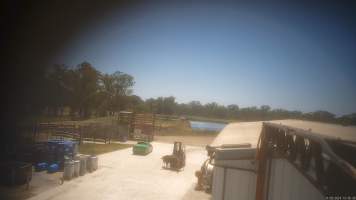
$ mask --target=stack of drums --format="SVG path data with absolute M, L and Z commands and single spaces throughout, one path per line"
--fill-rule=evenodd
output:
M 80 166 L 79 175 L 82 176 L 86 174 L 87 168 L 87 157 L 86 155 L 82 155 L 81 157 L 80 155 Z
M 92 169 L 92 165 L 91 156 L 88 155 L 87 158 L 87 170 L 88 172 L 92 172 L 93 170 Z
M 89 172 L 93 172 L 93 171 L 97 170 L 98 166 L 98 157 L 96 156 L 89 156 L 87 160 L 87 168 Z
M 74 177 L 78 177 L 80 173 L 80 160 L 74 160 Z
M 89 155 L 85 155 L 86 161 L 86 166 L 87 172 L 91 172 L 92 170 L 91 160 Z
M 74 161 L 70 160 L 66 160 L 68 161 L 65 161 L 64 166 L 63 178 L 66 180 L 68 180 L 72 179 L 72 178 L 74 174 Z
M 98 169 L 98 157 L 97 156 L 93 156 L 91 157 L 93 168 L 92 166 L 93 170 L 94 171 Z
M 69 180 L 75 177 L 82 176 L 86 174 L 88 172 L 92 172 L 98 169 L 98 157 L 96 156 L 82 155 L 78 155 L 73 158 L 76 160 L 72 160 L 66 159 L 64 163 L 64 169 L 63 176 L 64 180 Z

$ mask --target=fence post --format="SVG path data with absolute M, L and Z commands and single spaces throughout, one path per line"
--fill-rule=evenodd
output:
M 77 127 L 79 128 L 79 145 L 83 144 L 82 143 L 82 137 L 83 139 L 82 131 L 82 127 L 81 126 Z
M 37 124 L 36 122 L 33 128 L 33 143 L 35 143 L 37 138 Z

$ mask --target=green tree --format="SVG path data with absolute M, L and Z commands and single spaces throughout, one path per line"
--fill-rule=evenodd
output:
M 104 74 L 100 76 L 100 81 L 99 83 L 101 104 L 100 108 L 106 110 L 113 112 L 122 110 L 129 106 L 130 102 L 130 98 L 126 97 L 132 94 L 132 88 L 135 83 L 134 78 L 130 75 L 118 71 L 112 74 Z
M 228 116 L 231 118 L 237 118 L 239 113 L 239 106 L 235 104 L 232 104 L 227 106 Z
M 70 72 L 70 79 L 71 79 L 70 83 L 72 94 L 72 108 L 78 111 L 81 117 L 89 117 L 94 106 L 95 100 L 98 90 L 99 73 L 91 64 L 87 62 L 82 62 L 84 63 L 79 64 L 75 69 Z
M 321 110 L 313 112 L 309 113 L 306 113 L 304 116 L 306 119 L 315 121 L 328 122 L 334 122 L 335 120 L 335 116 L 334 114 L 327 111 L 324 111 Z
M 68 88 L 66 88 L 65 80 L 69 67 L 65 65 L 55 65 L 50 68 L 48 68 L 45 74 L 46 82 L 44 86 L 44 91 L 45 95 L 42 97 L 46 103 L 46 114 L 48 115 L 52 115 L 56 116 L 63 107 L 69 104 L 70 101 L 69 96 L 69 92 Z

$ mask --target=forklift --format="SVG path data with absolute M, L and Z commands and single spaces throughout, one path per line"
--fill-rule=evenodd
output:
M 174 144 L 173 153 L 170 155 L 166 155 L 162 157 L 163 163 L 163 168 L 168 169 L 179 171 L 183 169 L 185 166 L 186 155 L 185 152 L 185 146 L 181 143 L 183 142 L 174 142 Z

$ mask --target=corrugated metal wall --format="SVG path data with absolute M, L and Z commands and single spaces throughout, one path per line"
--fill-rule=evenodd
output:
M 307 200 L 325 200 L 325 198 L 296 168 L 285 159 L 273 159 L 271 166 L 271 173 L 268 198 L 270 200 L 302 200 L 300 199 Z

